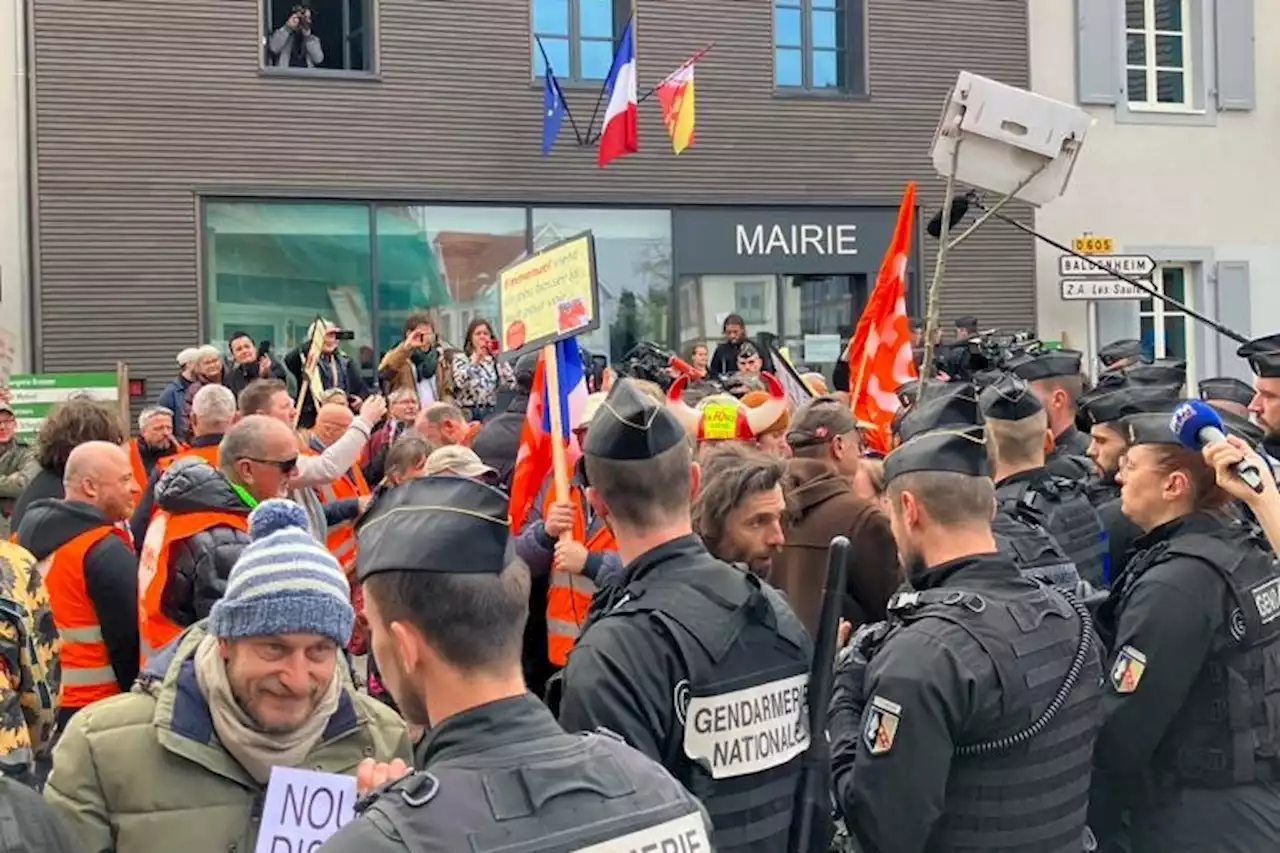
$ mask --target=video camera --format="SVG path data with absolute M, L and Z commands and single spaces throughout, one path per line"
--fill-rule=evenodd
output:
M 1010 334 L 1001 334 L 998 329 L 989 329 L 978 333 L 966 341 L 957 342 L 936 352 L 934 358 L 935 368 L 955 381 L 974 382 L 980 374 L 1006 370 L 1022 358 L 1036 356 L 1042 349 L 1042 344 L 1031 332 L 1023 330 Z

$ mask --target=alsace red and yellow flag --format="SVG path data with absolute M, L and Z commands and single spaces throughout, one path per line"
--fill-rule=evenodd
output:
M 881 453 L 889 452 L 892 420 L 900 404 L 895 392 L 898 387 L 918 375 L 913 359 L 905 302 L 907 261 L 914 218 L 916 185 L 909 181 L 904 193 L 892 239 L 880 267 L 875 286 L 860 317 L 847 353 L 851 381 L 851 394 L 855 419 L 875 425 L 875 429 L 866 431 L 864 437 L 868 446 Z
M 674 153 L 678 155 L 693 143 L 695 134 L 695 107 L 694 60 L 691 60 L 657 85 L 656 91 L 661 107 L 664 121 L 671 139 Z

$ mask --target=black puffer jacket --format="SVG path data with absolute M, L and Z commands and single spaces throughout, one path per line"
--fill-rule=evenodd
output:
M 225 592 L 227 578 L 241 552 L 249 542 L 249 534 L 230 527 L 216 526 L 173 544 L 169 558 L 170 574 L 162 600 L 161 609 L 165 616 L 184 627 L 207 617 L 212 606 Z M 250 508 L 221 473 L 201 460 L 192 458 L 176 461 L 156 484 L 156 500 L 159 508 L 171 514 L 216 511 L 248 515 Z
M 471 443 L 471 447 L 484 463 L 497 471 L 504 486 L 509 483 L 519 449 L 522 427 L 525 420 L 529 397 L 527 393 L 517 395 L 508 406 L 506 411 L 485 422 Z

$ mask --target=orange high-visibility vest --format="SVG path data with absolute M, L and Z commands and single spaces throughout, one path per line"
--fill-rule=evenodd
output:
M 80 709 L 96 701 L 121 693 L 102 633 L 99 616 L 88 594 L 85 582 L 84 563 L 87 553 L 100 542 L 112 534 L 123 536 L 115 525 L 103 525 L 89 530 L 67 541 L 37 564 L 49 596 L 55 625 L 62 640 L 61 654 L 62 681 L 57 704 L 63 708 Z
M 150 521 L 139 562 L 139 622 L 141 654 L 143 662 L 180 634 L 183 628 L 164 615 L 162 608 L 163 594 L 170 575 L 170 560 L 172 547 L 175 543 L 217 526 L 226 526 L 248 533 L 248 515 L 222 511 L 207 511 L 173 514 L 159 510 Z
M 149 473 L 142 458 L 140 447 L 140 439 L 134 437 L 128 444 L 128 451 L 134 477 L 140 487 L 145 487 L 149 479 Z M 156 460 L 156 467 L 163 471 L 168 465 L 170 461 L 188 450 L 187 445 L 179 444 L 174 452 Z
M 218 464 L 218 458 L 219 444 L 204 446 L 183 446 L 179 452 L 162 458 L 157 461 L 157 467 L 161 472 L 165 471 L 175 462 L 179 459 L 188 458 L 199 458 L 216 468 Z M 139 482 L 145 486 L 146 478 Z
M 345 571 L 350 572 L 355 566 L 357 543 L 354 520 L 349 520 L 338 524 L 329 526 L 327 531 L 326 546 Z M 316 490 L 319 500 L 323 504 L 370 495 L 370 489 L 359 466 L 355 464 L 347 474 Z M 316 455 L 309 448 L 303 450 L 304 455 Z
M 547 596 L 548 656 L 552 664 L 562 667 L 567 663 L 568 655 L 577 639 L 597 586 L 585 576 L 552 569 L 550 574 L 550 582 Z M 588 539 L 584 514 L 582 508 L 583 492 L 576 486 L 571 486 L 569 498 L 576 509 L 572 534 L 574 540 L 585 544 L 589 552 L 617 551 L 617 545 L 611 530 L 604 525 Z M 554 500 L 554 487 L 548 488 L 543 507 L 544 518 Z

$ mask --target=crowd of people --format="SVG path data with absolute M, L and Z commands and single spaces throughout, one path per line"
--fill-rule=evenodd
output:
M 460 350 L 439 341 L 429 315 L 414 314 L 371 378 L 343 349 L 344 331 L 328 323 L 278 360 L 246 334 L 178 354 L 178 375 L 129 427 L 90 397 L 57 404 L 30 447 L 16 439 L 13 409 L 0 402 L 0 505 L 10 534 L 0 553 L 0 848 L 75 853 L 257 851 L 273 767 L 355 775 L 364 800 L 321 851 L 902 851 L 1273 852 L 1280 838 L 1280 502 L 1271 465 L 1280 453 L 1280 334 L 1242 347 L 1255 380 L 1205 379 L 1195 390 L 1223 421 L 1227 440 L 1187 449 L 1170 423 L 1187 394 L 1185 363 L 1147 360 L 1136 340 L 1104 346 L 1093 381 L 1079 352 L 1028 347 L 980 366 L 962 357 L 979 325 L 958 320 L 953 373 L 903 385 L 889 454 L 876 458 L 850 400 L 727 317 L 723 342 L 698 344 L 669 375 L 603 375 L 571 415 L 568 469 L 524 483 L 539 357 L 503 358 L 487 321 L 473 319 Z M 833 538 L 849 539 L 851 559 L 844 588 L 824 590 Z M 839 654 L 819 641 L 839 620 Z

